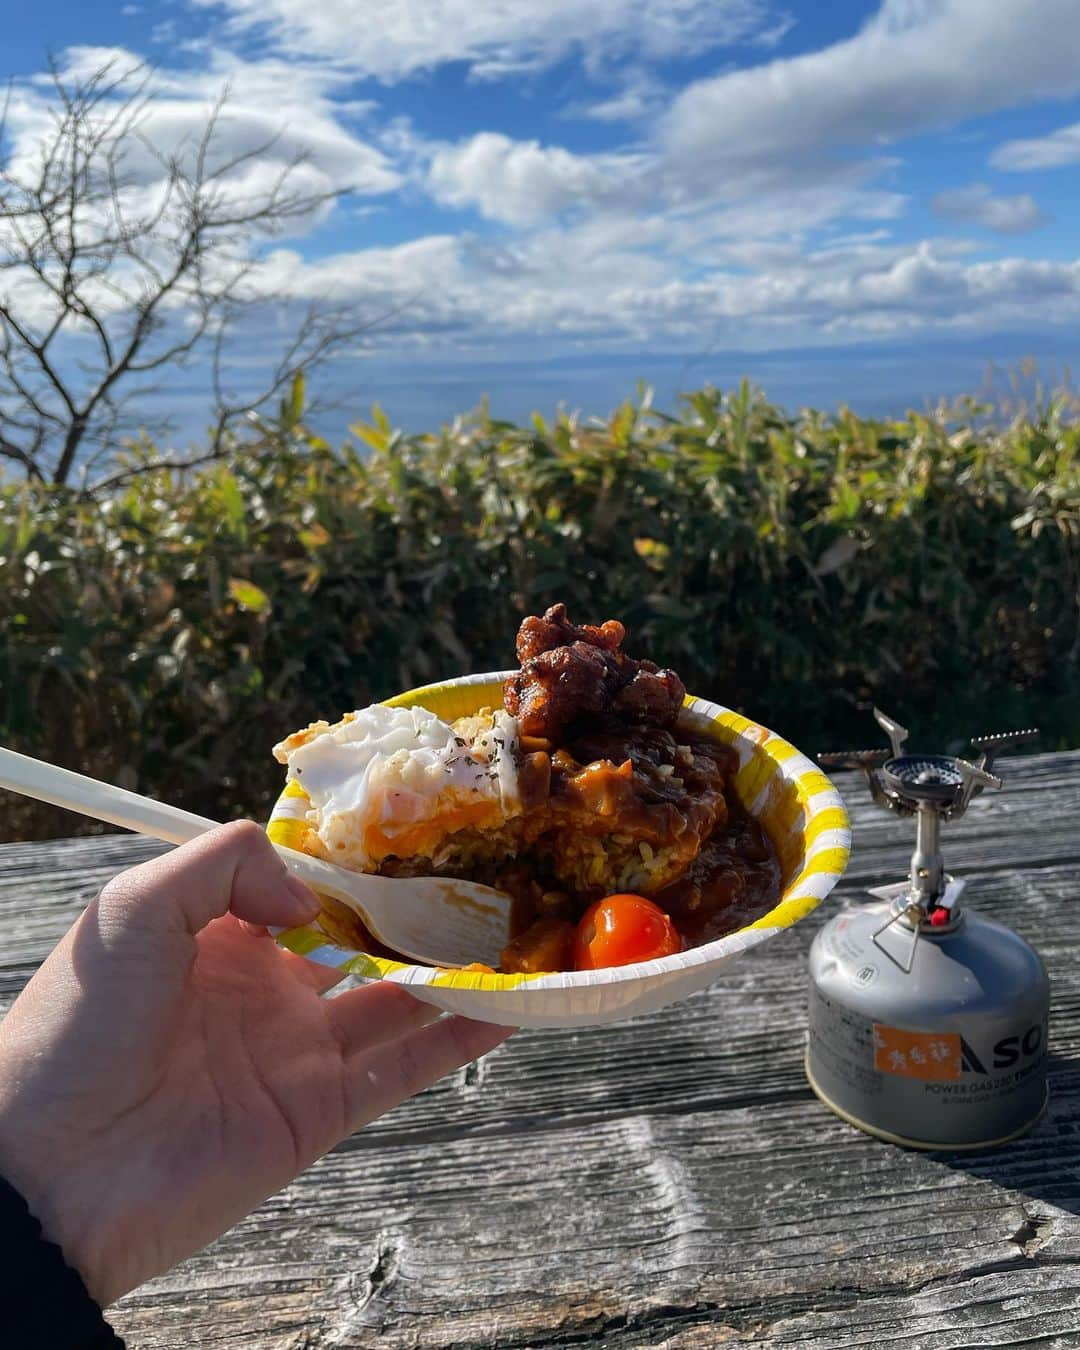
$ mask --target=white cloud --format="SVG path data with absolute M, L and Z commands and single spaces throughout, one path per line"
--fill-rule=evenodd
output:
M 549 66 L 577 49 L 589 64 L 600 68 L 619 57 L 662 59 L 701 52 L 750 39 L 774 26 L 765 0 L 392 0 L 374 5 L 342 0 L 194 0 L 204 7 L 226 10 L 235 29 L 253 30 L 270 39 L 276 47 L 326 57 L 359 73 L 392 82 L 452 61 L 467 62 L 476 76 L 484 79 Z
M 764 48 L 774 47 L 795 27 L 796 21 L 793 15 L 786 13 L 782 13 L 768 26 L 763 28 L 750 39 L 751 45 Z
M 1080 122 L 1059 128 L 1043 138 L 1016 139 L 1005 142 L 990 155 L 990 164 L 997 169 L 1011 171 L 1027 171 L 1061 167 L 1080 162 Z
M 363 194 L 383 194 L 400 186 L 401 176 L 381 149 L 359 138 L 340 121 L 340 107 L 330 96 L 344 81 L 323 68 L 271 58 L 250 62 L 217 48 L 197 71 L 147 70 L 137 55 L 119 47 L 73 46 L 63 53 L 60 76 L 70 82 L 85 81 L 106 67 L 121 84 L 118 94 L 132 93 L 142 84 L 153 97 L 140 123 L 145 145 L 132 144 L 126 170 L 139 184 L 152 185 L 162 177 L 161 161 L 147 148 L 153 145 L 161 154 L 193 152 L 215 102 L 227 89 L 227 99 L 214 137 L 217 164 L 273 142 L 273 146 L 245 171 L 263 181 L 299 156 L 305 159 L 295 186 L 312 193 L 348 190 Z M 53 100 L 49 77 L 39 77 L 29 86 L 16 86 L 8 115 L 16 163 L 24 162 L 48 126 Z M 237 193 L 251 186 L 240 173 L 231 179 Z
M 932 208 L 936 214 L 962 222 L 978 224 L 1000 233 L 1011 234 L 1027 233 L 1045 222 L 1045 215 L 1031 195 L 995 196 L 990 187 L 983 183 L 973 183 L 966 186 L 950 189 L 937 194 L 932 201 Z
M 639 86 L 624 89 L 610 98 L 583 107 L 580 111 L 580 115 L 592 120 L 614 123 L 639 120 L 648 114 L 655 107 L 655 96 L 650 97 L 646 89 Z
M 633 156 L 581 156 L 557 146 L 544 147 L 535 141 L 516 141 L 500 133 L 484 132 L 456 145 L 439 147 L 432 154 L 426 184 L 437 201 L 453 207 L 476 206 L 485 217 L 515 225 L 536 224 L 571 207 L 598 203 L 606 199 L 626 201 L 635 172 L 642 166 Z
M 327 294 L 354 299 L 374 316 L 386 315 L 367 339 L 384 350 L 421 346 L 458 352 L 525 341 L 591 340 L 658 351 L 728 341 L 741 347 L 826 344 L 866 337 L 897 337 L 937 331 L 979 332 L 1029 327 L 1033 303 L 1046 323 L 1075 324 L 1080 318 L 1080 263 L 1038 261 L 1016 258 L 972 262 L 963 241 L 926 241 L 913 247 L 859 238 L 809 252 L 790 245 L 734 249 L 727 261 L 689 280 L 677 260 L 661 258 L 626 235 L 604 239 L 595 225 L 545 231 L 517 243 L 501 244 L 464 237 L 438 236 L 395 247 L 366 250 L 308 263 L 296 253 L 277 252 L 267 263 L 267 283 L 298 301 Z
M 513 139 L 500 132 L 486 131 L 452 144 L 425 141 L 409 127 L 398 129 L 392 139 L 399 156 L 412 162 L 412 175 L 442 206 L 476 208 L 484 217 L 518 227 L 535 227 L 563 214 L 611 216 L 620 219 L 667 213 L 672 241 L 731 236 L 745 230 L 758 237 L 819 227 L 842 216 L 863 220 L 888 219 L 898 215 L 906 200 L 902 194 L 869 186 L 869 181 L 895 165 L 890 159 L 837 160 L 826 164 L 810 160 L 785 166 L 744 164 L 738 172 L 702 175 L 698 166 L 668 155 L 662 146 L 582 156 L 563 147 Z
M 361 316 L 369 316 L 381 334 L 407 332 L 419 340 L 447 329 L 481 324 L 483 296 L 469 294 L 474 284 L 466 269 L 461 240 L 441 234 L 390 247 L 380 247 L 332 255 L 319 260 L 307 260 L 296 250 L 277 249 L 270 253 L 252 276 L 253 290 L 298 302 L 333 300 L 336 304 L 357 305 Z
M 981 0 L 886 0 L 877 16 L 852 38 L 811 53 L 699 81 L 680 94 L 664 121 L 661 134 L 672 156 L 707 173 L 746 164 L 787 166 L 808 160 L 821 163 L 835 150 L 856 146 L 876 146 L 997 109 L 1080 92 L 1080 29 L 1075 0 L 1027 0 L 1022 4 L 996 4 Z
M 642 69 L 622 69 L 617 90 L 608 97 L 591 102 L 573 103 L 565 109 L 564 115 L 609 123 L 634 122 L 657 115 L 670 96 L 670 92 L 663 83 Z

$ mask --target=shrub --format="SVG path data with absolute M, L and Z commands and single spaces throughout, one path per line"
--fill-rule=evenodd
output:
M 282 780 L 269 748 L 287 731 L 438 677 L 510 665 L 519 617 L 563 599 L 576 619 L 623 618 L 632 633 L 630 649 L 676 667 L 692 690 L 748 712 L 808 751 L 880 740 L 866 710 L 876 701 L 913 728 L 915 745 L 960 747 L 966 735 L 1038 722 L 1044 748 L 1079 742 L 1080 433 L 1063 402 L 1049 403 L 1001 428 L 982 425 L 976 405 L 891 422 L 777 409 L 747 386 L 728 396 L 708 388 L 687 397 L 678 418 L 629 402 L 604 426 L 563 417 L 522 428 L 480 413 L 429 435 L 402 436 L 379 411 L 338 451 L 304 429 L 301 391 L 222 462 L 184 478 L 165 468 L 131 476 L 99 502 L 17 483 L 0 488 L 0 738 L 7 744 L 217 817 L 265 813 Z M 5 797 L 0 836 L 30 838 L 87 828 L 70 817 Z

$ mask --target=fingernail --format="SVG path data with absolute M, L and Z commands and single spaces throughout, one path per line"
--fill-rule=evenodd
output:
M 298 919 L 305 922 L 315 918 L 321 908 L 320 900 L 312 889 L 297 877 L 287 873 L 285 880 L 286 887 L 297 901 L 298 913 Z

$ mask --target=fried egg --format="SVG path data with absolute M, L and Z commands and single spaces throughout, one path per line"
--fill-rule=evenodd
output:
M 449 835 L 464 828 L 497 829 L 522 811 L 516 764 L 518 733 L 516 720 L 502 710 L 488 711 L 449 724 L 423 708 L 397 708 L 375 705 L 346 715 L 336 724 L 317 722 L 274 747 L 275 758 L 288 766 L 288 779 L 300 784 L 311 804 L 306 818 L 311 831 L 303 846 L 340 865 L 373 872 L 385 857 L 434 857 Z

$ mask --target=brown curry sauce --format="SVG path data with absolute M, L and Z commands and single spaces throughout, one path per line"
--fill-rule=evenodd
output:
M 670 916 L 687 947 L 703 945 L 751 923 L 776 905 L 780 892 L 780 865 L 763 825 L 745 812 L 730 787 L 738 761 L 732 751 L 707 738 L 643 728 L 623 728 L 615 741 L 610 728 L 600 736 L 594 730 L 552 756 L 549 812 L 569 830 L 615 832 L 627 831 L 668 851 L 677 874 L 663 886 L 640 889 Z M 501 970 L 533 972 L 568 968 L 573 927 L 587 906 L 606 892 L 593 886 L 568 893 L 545 868 L 543 853 L 522 858 L 497 876 L 494 884 L 514 897 L 512 940 L 503 955 Z M 657 774 L 658 763 L 689 759 L 682 776 Z

